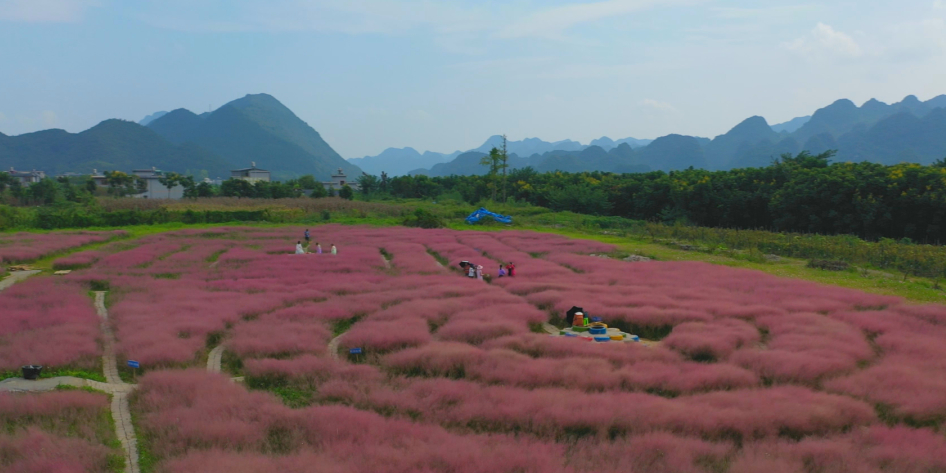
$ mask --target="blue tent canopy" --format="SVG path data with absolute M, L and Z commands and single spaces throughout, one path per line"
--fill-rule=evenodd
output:
M 498 214 L 491 212 L 486 209 L 481 207 L 477 210 L 468 216 L 465 220 L 467 223 L 472 224 L 476 223 L 480 220 L 485 217 L 491 217 L 498 222 L 507 224 L 512 223 L 512 217 Z

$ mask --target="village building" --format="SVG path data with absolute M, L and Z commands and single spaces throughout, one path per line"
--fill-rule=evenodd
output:
M 164 177 L 164 172 L 152 167 L 151 169 L 139 170 L 133 170 L 131 174 L 145 181 L 145 190 L 143 193 L 136 195 L 136 197 L 154 199 L 182 199 L 184 190 L 182 186 L 178 185 L 169 190 L 165 185 L 160 182 L 160 179 Z
M 271 175 L 270 171 L 257 168 L 255 162 L 252 162 L 250 168 L 231 170 L 231 178 L 248 181 L 251 184 L 259 181 L 270 182 L 271 180 Z
M 354 190 L 358 190 L 361 188 L 356 181 L 349 181 L 346 175 L 342 169 L 338 167 L 337 173 L 331 176 L 331 181 L 324 182 L 322 183 L 326 190 L 332 190 L 336 191 L 340 190 L 343 186 L 347 185 Z
M 16 171 L 12 166 L 8 172 L 13 177 L 19 180 L 22 185 L 27 186 L 39 182 L 46 177 L 44 172 L 35 170 L 29 171 Z

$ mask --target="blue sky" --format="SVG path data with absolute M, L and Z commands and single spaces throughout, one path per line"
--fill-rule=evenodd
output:
M 506 133 L 510 138 L 575 139 L 585 143 L 600 136 L 650 138 L 672 133 L 715 137 L 751 115 L 763 115 L 771 124 L 809 113 L 842 97 L 861 103 L 873 97 L 891 103 L 913 93 L 923 100 L 946 92 L 946 0 L 857 0 L 789 1 L 611 0 L 587 2 L 572 0 L 455 1 L 447 0 L 267 0 L 0 0 L 0 132 L 13 135 L 55 127 L 78 133 L 109 117 L 137 120 L 155 111 L 185 107 L 199 113 L 250 93 L 271 93 L 317 130 L 345 158 L 373 155 L 390 146 L 447 152 L 479 146 L 488 135 Z

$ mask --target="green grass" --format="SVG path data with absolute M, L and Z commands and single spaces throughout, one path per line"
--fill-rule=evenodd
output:
M 103 372 L 98 371 L 94 371 L 83 369 L 65 367 L 61 368 L 48 368 L 44 367 L 39 377 L 43 379 L 58 377 L 69 376 L 102 382 L 106 382 Z M 11 378 L 20 378 L 22 374 L 20 370 L 0 372 L 0 380 Z

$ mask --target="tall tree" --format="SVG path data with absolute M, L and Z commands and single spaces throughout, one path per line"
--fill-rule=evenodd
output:
M 157 180 L 168 189 L 168 199 L 170 199 L 171 190 L 182 182 L 183 176 L 177 173 L 171 172 L 164 174 Z
M 502 152 L 495 147 L 493 147 L 488 155 L 481 158 L 480 165 L 487 166 L 488 170 L 486 177 L 487 185 L 491 192 L 491 200 L 495 201 L 497 192 L 497 179 L 499 170 L 502 165 L 503 155 L 502 157 Z

